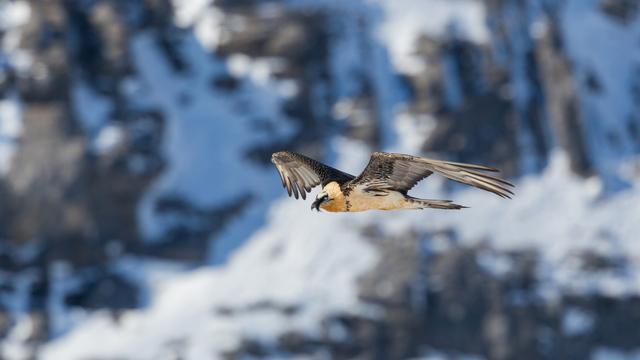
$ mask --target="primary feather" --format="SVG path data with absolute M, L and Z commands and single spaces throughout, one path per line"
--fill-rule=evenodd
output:
M 344 182 L 351 180 L 355 177 L 300 154 L 286 151 L 277 152 L 272 155 L 272 161 L 275 165 L 280 175 L 283 185 L 287 190 L 290 197 L 292 193 L 297 200 L 299 195 L 306 200 L 306 193 L 311 191 L 315 186 L 322 184 L 324 186 L 331 181 Z
M 484 190 L 489 191 L 499 196 L 509 198 L 513 193 L 508 187 L 514 187 L 511 183 L 493 176 L 480 172 L 480 170 L 494 172 L 498 170 L 487 166 L 449 162 L 402 154 L 375 152 L 371 157 L 368 165 L 353 183 L 357 183 L 365 185 L 369 184 L 372 188 L 381 187 L 387 187 L 405 193 L 412 188 L 420 181 L 435 172 L 452 180 L 477 187 Z

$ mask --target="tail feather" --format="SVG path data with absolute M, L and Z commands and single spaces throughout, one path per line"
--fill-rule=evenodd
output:
M 407 197 L 407 201 L 411 208 L 417 209 L 432 208 L 437 209 L 456 210 L 464 208 L 468 208 L 469 207 L 454 203 L 450 200 L 442 200 L 424 199 L 420 199 L 411 197 Z
M 510 198 L 514 193 L 510 188 L 515 186 L 507 181 L 494 176 L 483 173 L 477 170 L 490 171 L 496 171 L 496 169 L 480 165 L 467 164 L 433 160 L 429 160 L 433 165 L 433 170 L 441 175 L 458 182 L 474 186 L 487 191 L 494 193 L 499 196 L 505 198 Z

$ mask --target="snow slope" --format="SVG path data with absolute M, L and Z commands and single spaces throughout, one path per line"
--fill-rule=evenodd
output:
M 277 179 L 272 178 L 272 169 L 253 164 L 246 156 L 249 146 L 288 135 L 291 130 L 284 115 L 280 113 L 280 98 L 273 93 L 269 83 L 263 86 L 241 79 L 241 90 L 231 94 L 211 90 L 210 80 L 215 76 L 228 75 L 229 71 L 224 61 L 213 59 L 194 37 L 188 37 L 183 44 L 184 57 L 188 60 L 189 69 L 185 74 L 176 73 L 163 61 L 150 36 L 141 35 L 135 42 L 134 52 L 139 74 L 138 82 L 143 101 L 160 107 L 167 120 L 164 148 L 165 156 L 170 165 L 143 200 L 140 210 L 140 216 L 143 234 L 150 239 L 157 238 L 175 221 L 155 212 L 154 205 L 161 196 L 178 195 L 198 206 L 208 206 L 226 203 L 246 194 L 253 196 L 251 205 L 221 237 L 222 241 L 215 256 L 223 260 L 228 254 L 228 250 L 245 238 L 262 222 L 262 215 L 266 210 L 266 204 L 276 197 Z M 255 127 L 256 119 L 281 120 L 272 124 L 273 132 L 258 131 Z
M 319 331 L 320 320 L 328 314 L 339 312 L 365 313 L 368 309 L 358 306 L 356 290 L 353 285 L 358 276 L 374 264 L 378 255 L 358 234 L 359 228 L 348 225 L 353 221 L 349 216 L 311 213 L 306 203 L 285 199 L 276 202 L 269 212 L 267 225 L 251 237 L 244 246 L 235 253 L 227 266 L 214 268 L 205 267 L 173 278 L 158 284 L 153 303 L 147 310 L 126 312 L 117 323 L 107 314 L 94 314 L 70 334 L 47 346 L 42 359 L 101 357 L 149 359 L 168 358 L 172 342 L 184 341 L 184 353 L 188 359 L 202 359 L 234 348 L 243 337 L 269 342 L 274 335 L 289 330 L 299 330 L 310 334 Z M 294 316 L 283 314 L 282 308 L 299 307 L 299 312 Z M 340 229 L 333 234 L 330 229 Z M 230 317 L 226 312 L 234 312 Z

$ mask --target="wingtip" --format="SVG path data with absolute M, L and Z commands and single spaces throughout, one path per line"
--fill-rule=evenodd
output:
M 502 198 L 511 200 L 513 195 L 516 195 L 512 192 L 509 192 L 509 194 L 503 193 L 495 193 Z
M 274 164 L 276 164 L 276 157 L 278 153 L 279 152 L 276 152 L 272 153 L 270 161 Z
M 458 210 L 469 208 L 470 207 L 458 204 L 453 203 L 451 209 Z

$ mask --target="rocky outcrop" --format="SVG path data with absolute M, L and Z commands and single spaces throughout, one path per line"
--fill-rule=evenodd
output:
M 566 56 L 562 36 L 559 29 L 560 24 L 553 14 L 549 14 L 549 20 L 538 42 L 538 48 L 536 52 L 536 60 L 540 67 L 549 116 L 554 137 L 568 154 L 572 170 L 576 173 L 585 176 L 592 174 L 595 166 L 589 158 L 585 136 L 576 136 L 576 134 L 586 134 L 584 115 L 580 113 L 579 102 L 575 78 L 570 61 Z M 592 86 L 597 87 L 595 79 Z
M 633 20 L 637 16 L 639 8 L 640 7 L 638 3 L 632 0 L 600 0 L 600 7 L 603 12 L 608 15 L 624 24 L 627 24 Z
M 370 39 L 373 23 L 360 19 L 354 29 L 346 28 L 342 29 L 332 24 L 351 21 L 350 14 L 319 8 L 313 11 L 291 8 L 277 2 L 270 3 L 268 11 L 252 3 L 218 2 L 217 7 L 226 14 L 222 23 L 221 43 L 216 47 L 216 53 L 222 56 L 242 54 L 256 60 L 268 60 L 274 63 L 272 71 L 274 77 L 295 86 L 295 94 L 285 100 L 282 111 L 296 123 L 297 133 L 285 143 L 260 144 L 248 152 L 251 157 L 267 162 L 272 152 L 283 148 L 293 148 L 320 157 L 325 156 L 324 139 L 334 134 L 335 129 L 341 127 L 340 120 L 346 120 L 347 126 L 341 133 L 361 140 L 374 147 L 380 146 L 380 123 L 383 110 L 378 107 L 382 96 L 374 83 L 377 71 L 375 60 L 368 64 L 353 64 L 362 67 L 347 74 L 337 74 L 336 69 L 337 53 L 344 38 L 358 42 L 358 58 L 364 58 L 377 51 L 377 45 Z M 345 119 L 335 115 L 334 109 L 344 97 L 349 101 L 351 109 Z M 339 88 L 345 79 L 341 76 L 349 76 L 349 87 L 356 89 L 346 93 Z

